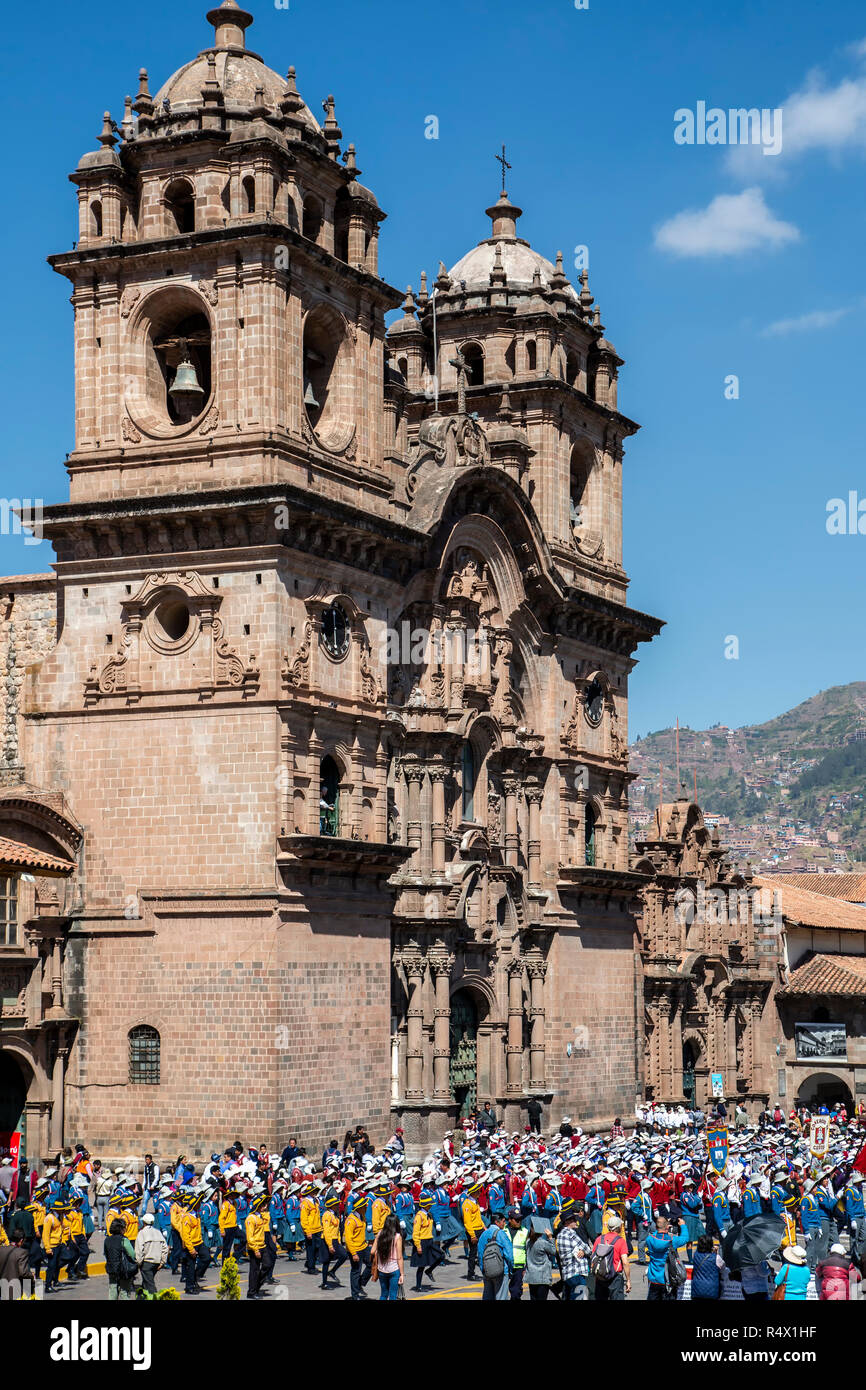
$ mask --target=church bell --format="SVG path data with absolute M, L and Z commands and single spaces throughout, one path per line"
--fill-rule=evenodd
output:
M 198 381 L 195 367 L 187 355 L 177 368 L 174 381 L 169 389 L 169 394 L 175 397 L 187 397 L 204 394 L 203 389 Z
M 304 395 L 304 404 L 308 407 L 319 408 L 319 403 L 315 397 L 311 381 L 307 379 Z

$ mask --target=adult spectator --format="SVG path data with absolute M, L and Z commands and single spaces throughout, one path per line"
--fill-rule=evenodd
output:
M 484 1281 L 482 1301 L 507 1300 L 509 1291 L 509 1284 L 514 1262 L 512 1244 L 509 1234 L 505 1229 L 505 1210 L 492 1214 L 491 1223 L 478 1242 L 478 1258 Z
M 152 1154 L 146 1154 L 145 1158 L 142 1181 L 142 1200 L 139 1212 L 140 1219 L 144 1215 L 151 1201 L 155 1212 L 157 1193 L 160 1176 L 160 1167 L 154 1162 Z
M 562 1279 L 561 1301 L 583 1301 L 586 1297 L 587 1276 L 589 1271 L 588 1257 L 590 1253 L 590 1247 L 579 1233 L 577 1225 L 577 1208 L 573 1199 L 565 1199 L 561 1210 L 560 1227 L 556 1239 L 556 1247 Z
M 109 1234 L 106 1238 L 104 1248 L 106 1268 L 109 1284 L 109 1301 L 127 1300 L 132 1298 L 136 1271 L 135 1252 L 131 1243 L 125 1234 L 126 1226 L 124 1221 L 118 1218 L 112 1221 Z
M 799 1245 L 787 1246 L 783 1252 L 785 1262 L 776 1275 L 775 1282 L 776 1288 L 782 1287 L 784 1291 L 784 1301 L 806 1301 L 810 1276 L 805 1249 Z
M 692 1264 L 691 1297 L 693 1301 L 705 1301 L 716 1300 L 720 1297 L 721 1285 L 720 1271 L 723 1267 L 723 1260 L 715 1251 L 713 1239 L 703 1234 L 698 1240 Z
M 597 1301 L 623 1301 L 631 1290 L 627 1243 L 622 1234 L 622 1222 L 617 1214 L 608 1217 L 608 1231 L 598 1236 L 593 1244 L 590 1270 L 594 1277 L 594 1296 Z
M 743 1265 L 741 1269 L 741 1285 L 745 1301 L 768 1301 L 769 1297 L 768 1284 L 771 1272 L 768 1262 L 764 1260 L 756 1264 Z
M 823 1301 L 846 1301 L 860 1298 L 861 1274 L 841 1244 L 833 1244 L 825 1260 L 818 1264 L 816 1271 L 819 1289 L 819 1298 Z
M 23 1232 L 15 1231 L 10 1243 L 0 1246 L 0 1300 L 17 1301 L 27 1294 L 34 1292 L 34 1281 L 29 1272 L 29 1255 Z
M 497 1118 L 491 1109 L 490 1102 L 485 1102 L 483 1108 L 478 1116 L 477 1123 L 477 1128 L 486 1132 L 494 1131 L 497 1127 L 498 1122 Z
M 556 1261 L 556 1246 L 544 1225 L 539 1223 L 538 1218 L 531 1218 L 530 1232 L 526 1253 L 526 1280 L 531 1301 L 546 1301 L 553 1282 L 553 1268 Z
M 393 1213 L 389 1213 L 373 1244 L 373 1255 L 376 1261 L 377 1269 L 376 1276 L 380 1285 L 380 1301 L 397 1301 L 398 1291 L 404 1282 L 403 1243 L 397 1219 Z
M 110 1168 L 104 1168 L 98 1160 L 98 1173 L 95 1187 L 97 1222 L 97 1227 L 107 1235 L 107 1215 L 116 1183 L 115 1178 Z
M 154 1224 L 154 1216 L 149 1213 L 141 1217 L 141 1228 L 136 1239 L 134 1250 L 135 1259 L 141 1271 L 143 1288 L 146 1298 L 156 1298 L 156 1273 L 168 1262 L 168 1244 L 161 1232 Z
M 543 1110 L 541 1103 L 536 1096 L 531 1096 L 527 1104 L 527 1110 L 529 1121 L 530 1132 L 537 1133 L 541 1133 L 541 1121 Z

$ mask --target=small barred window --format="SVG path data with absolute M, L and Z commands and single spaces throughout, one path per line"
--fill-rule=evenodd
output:
M 129 1079 L 131 1083 L 154 1085 L 160 1084 L 160 1036 L 157 1030 L 149 1026 L 143 1025 L 131 1030 L 128 1035 L 129 1047 Z

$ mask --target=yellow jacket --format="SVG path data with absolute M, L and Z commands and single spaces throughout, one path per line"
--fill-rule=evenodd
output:
M 245 1222 L 245 1228 L 247 1244 L 250 1251 L 261 1252 L 265 1244 L 265 1233 L 266 1229 L 263 1212 L 254 1212 L 248 1215 Z
M 139 1219 L 136 1210 L 127 1210 L 123 1214 L 126 1224 L 126 1238 L 134 1244 L 139 1232 Z
M 237 1211 L 235 1203 L 231 1200 L 227 1200 L 222 1203 L 220 1209 L 218 1223 L 220 1231 L 224 1233 L 228 1230 L 237 1228 L 238 1222 Z
M 328 1247 L 329 1251 L 333 1251 L 334 1242 L 339 1240 L 340 1233 L 339 1218 L 335 1211 L 327 1208 L 322 1215 L 322 1236 Z
M 9 1240 L 5 1230 L 3 1227 L 2 1222 L 0 1222 L 0 1246 L 9 1245 Z
M 301 1223 L 305 1236 L 309 1237 L 322 1232 L 322 1222 L 318 1202 L 315 1198 L 307 1197 L 301 1201 Z
M 382 1198 L 377 1198 L 374 1202 L 372 1210 L 371 1224 L 374 1235 L 378 1234 L 384 1223 L 390 1209 L 387 1203 Z
M 344 1238 L 346 1247 L 350 1254 L 355 1255 L 367 1248 L 366 1229 L 365 1221 L 353 1212 L 346 1219 L 344 1229 Z
M 179 1231 L 181 1219 L 184 1215 L 184 1208 L 177 1202 L 173 1202 L 170 1207 L 170 1223 L 172 1228 Z
M 462 1211 L 463 1223 L 468 1236 L 477 1237 L 485 1228 L 478 1203 L 472 1197 L 463 1202 Z
M 421 1241 L 432 1238 L 433 1232 L 433 1223 L 430 1214 L 422 1208 L 417 1213 L 414 1220 L 412 1240 L 414 1245 L 418 1247 Z
M 112 1223 L 116 1220 L 121 1220 L 126 1227 L 127 1222 L 126 1213 L 116 1208 L 110 1207 L 106 1217 L 106 1231 L 111 1234 Z
M 42 1204 L 34 1201 L 27 1208 L 30 1212 L 32 1216 L 36 1232 L 40 1237 L 45 1216 L 45 1209 Z
M 201 1245 L 202 1241 L 201 1222 L 196 1212 L 189 1211 L 184 1213 L 180 1221 L 179 1231 L 182 1242 L 187 1251 L 195 1253 L 196 1247 Z
M 42 1230 L 42 1242 L 44 1250 L 49 1254 L 61 1244 L 63 1239 L 63 1222 L 51 1211 L 47 1211 Z
M 81 1211 L 71 1211 L 67 1217 L 64 1223 L 67 1229 L 68 1237 L 74 1240 L 84 1235 L 84 1220 Z

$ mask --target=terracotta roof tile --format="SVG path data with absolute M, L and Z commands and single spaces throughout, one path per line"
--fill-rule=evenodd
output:
M 788 921 L 805 926 L 831 930 L 852 930 L 866 933 L 866 907 L 857 905 L 791 884 L 787 875 L 763 875 L 754 879 L 754 886 L 778 893 L 781 912 Z
M 807 994 L 866 997 L 866 956 L 837 955 L 814 953 L 791 972 L 787 985 L 777 992 L 781 995 L 803 995 Z
M 815 873 L 799 872 L 772 876 L 787 884 L 826 896 L 837 898 L 856 904 L 866 903 L 866 875 L 857 873 Z
M 50 854 L 9 838 L 0 836 L 0 864 L 17 868 L 40 870 L 52 874 L 70 874 L 74 869 L 74 863 L 68 859 Z

